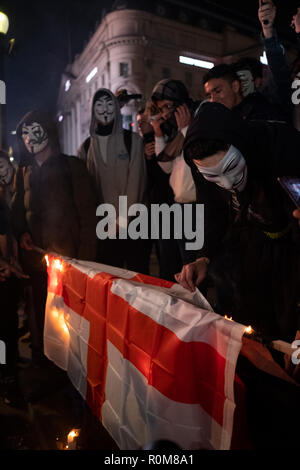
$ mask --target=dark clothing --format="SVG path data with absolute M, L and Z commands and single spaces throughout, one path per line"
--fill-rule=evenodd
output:
M 17 175 L 17 185 L 12 207 L 13 221 L 15 232 L 18 237 L 27 232 L 31 234 L 34 244 L 47 251 L 52 251 L 65 256 L 85 260 L 94 260 L 96 253 L 96 204 L 92 193 L 89 176 L 83 162 L 76 158 L 60 155 L 47 159 L 40 168 L 33 158 L 32 164 L 19 167 Z
M 97 248 L 96 227 L 96 199 L 91 189 L 91 182 L 85 164 L 75 157 L 69 157 L 60 153 L 55 122 L 42 112 L 36 111 L 28 114 L 22 119 L 17 128 L 17 133 L 22 154 L 16 178 L 16 190 L 12 204 L 12 221 L 15 234 L 18 239 L 25 233 L 30 233 L 34 245 L 48 252 L 54 252 L 60 255 L 83 260 L 95 261 Z M 31 336 L 33 355 L 33 359 L 41 359 L 43 355 L 43 334 L 45 307 L 47 292 L 47 276 L 45 266 L 41 255 L 33 251 L 20 250 L 20 259 L 24 272 L 29 274 L 33 297 L 33 308 L 28 319 Z M 35 157 L 28 153 L 22 138 L 22 124 L 30 125 L 34 122 L 40 124 L 47 135 L 49 141 L 47 149 L 51 148 L 51 156 L 40 166 L 37 162 Z
M 7 376 L 15 375 L 18 353 L 18 319 L 17 310 L 19 298 L 19 282 L 16 278 L 12 277 L 3 282 L 0 282 L 0 340 L 4 342 L 6 346 L 6 366 L 1 365 L 0 368 L 2 375 Z
M 290 69 L 288 64 L 284 47 L 280 42 L 276 32 L 272 38 L 263 38 L 263 41 L 266 52 L 271 77 L 266 86 L 261 91 L 264 96 L 273 104 L 278 107 L 282 116 L 288 123 L 292 123 L 293 113 L 293 106 L 291 97 L 292 95 L 292 89 L 291 87 L 292 81 Z
M 242 193 L 225 191 L 212 183 L 208 183 L 194 167 L 193 172 L 199 191 L 200 202 L 205 204 L 205 245 L 197 257 L 206 256 L 211 259 L 210 272 L 215 281 L 219 295 L 218 314 L 230 313 L 234 319 L 245 325 L 250 324 L 266 335 L 293 342 L 297 330 L 300 326 L 298 306 L 300 274 L 299 263 L 300 234 L 298 225 L 292 216 L 293 205 L 276 180 L 278 176 L 289 175 L 300 176 L 300 170 L 300 136 L 297 131 L 283 124 L 244 122 L 220 104 L 210 104 L 203 107 L 203 111 L 189 129 L 185 145 L 185 150 L 194 143 L 202 139 L 217 139 L 233 145 L 240 150 L 246 160 L 248 171 L 248 181 L 245 189 Z
M 254 92 L 245 97 L 240 104 L 233 108 L 233 111 L 237 113 L 241 118 L 246 120 L 277 121 L 286 122 L 286 116 L 282 113 L 278 107 L 271 103 L 259 92 Z

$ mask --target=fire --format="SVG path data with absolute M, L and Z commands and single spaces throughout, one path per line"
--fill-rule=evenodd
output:
M 49 259 L 48 255 L 45 255 L 44 259 L 46 263 L 47 267 L 51 266 L 50 265 Z
M 54 265 L 55 269 L 56 269 L 61 272 L 63 272 L 63 263 L 58 259 L 57 258 L 54 262 Z
M 228 317 L 226 314 L 224 318 L 229 321 L 233 322 L 233 318 L 232 317 Z
M 250 326 L 249 326 L 245 328 L 245 333 L 248 334 L 253 334 L 254 332 L 253 328 Z

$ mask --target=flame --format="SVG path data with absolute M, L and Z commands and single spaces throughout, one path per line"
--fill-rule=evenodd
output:
M 47 267 L 51 266 L 50 265 L 49 259 L 48 255 L 45 255 L 44 259 L 46 263 Z
M 55 269 L 56 269 L 61 272 L 63 272 L 63 263 L 58 259 L 57 258 L 54 262 L 54 265 Z
M 233 318 L 232 317 L 228 317 L 226 314 L 224 318 L 229 321 L 233 322 Z
M 78 430 L 72 430 L 68 435 L 68 442 L 72 441 L 75 438 L 79 436 L 79 434 Z
M 245 333 L 248 334 L 252 334 L 254 333 L 254 329 L 250 326 L 249 326 L 245 328 Z

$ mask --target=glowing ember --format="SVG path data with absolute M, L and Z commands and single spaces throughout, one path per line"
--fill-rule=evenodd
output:
M 69 450 L 75 450 L 76 448 L 76 438 L 79 437 L 80 431 L 79 429 L 75 429 L 71 431 L 70 432 L 67 437 L 67 444 L 66 449 Z
M 253 328 L 251 326 L 247 326 L 249 327 L 245 328 L 245 333 L 249 334 L 253 334 L 254 332 Z
M 232 317 L 228 317 L 226 314 L 224 318 L 229 321 L 233 322 L 233 318 Z
M 58 259 L 57 258 L 54 262 L 54 265 L 55 269 L 60 270 L 58 271 L 63 272 L 63 263 Z

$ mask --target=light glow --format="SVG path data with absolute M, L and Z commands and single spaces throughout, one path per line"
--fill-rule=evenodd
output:
M 265 50 L 263 54 L 260 58 L 260 62 L 264 65 L 268 65 L 268 61 L 266 53 L 266 52 Z
M 254 332 L 253 328 L 250 326 L 249 326 L 245 328 L 245 333 L 250 335 L 251 334 L 255 333 Z
M 65 91 L 68 92 L 71 87 L 71 81 L 69 80 L 67 80 L 65 84 Z
M 89 83 L 92 79 L 98 72 L 98 67 L 95 67 L 91 72 L 86 78 L 86 83 Z
M 54 268 L 59 271 L 62 272 L 63 272 L 63 263 L 58 259 L 57 258 L 54 262 Z
M 0 33 L 6 35 L 8 31 L 9 27 L 9 20 L 7 16 L 7 15 L 2 12 L 0 12 Z
M 179 56 L 179 62 L 183 64 L 195 66 L 201 68 L 207 69 L 211 69 L 213 68 L 215 64 L 211 62 L 207 61 L 184 56 Z

